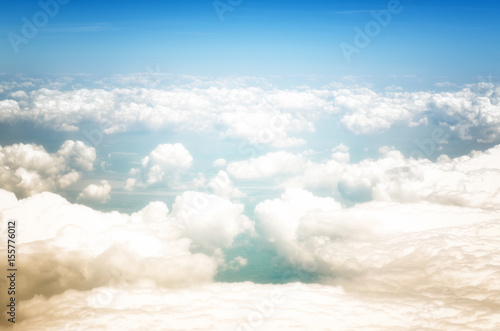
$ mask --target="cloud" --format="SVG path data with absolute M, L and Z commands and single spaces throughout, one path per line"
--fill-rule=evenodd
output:
M 301 146 L 305 144 L 305 140 L 298 138 L 288 137 L 287 131 L 314 131 L 313 124 L 304 118 L 294 119 L 291 114 L 260 111 L 250 113 L 246 111 L 227 112 L 221 115 L 221 120 L 227 125 L 228 129 L 221 134 L 222 137 L 238 138 L 246 140 L 252 145 L 270 145 L 283 148 Z
M 438 122 L 456 132 L 459 138 L 467 140 L 474 139 L 478 142 L 493 142 L 498 140 L 500 136 L 500 118 L 498 114 L 500 88 L 491 83 L 480 83 L 467 86 L 458 91 L 446 92 L 409 92 L 387 91 L 379 93 L 367 88 L 341 88 L 333 92 L 334 96 L 333 106 L 340 115 L 340 121 L 349 130 L 358 134 L 371 134 L 385 131 L 395 124 L 402 124 L 410 126 L 425 124 L 431 121 Z
M 38 296 L 24 303 L 25 318 L 15 325 L 20 329 L 33 330 L 63 330 L 108 329 L 110 325 L 121 330 L 154 329 L 183 330 L 195 328 L 206 330 L 320 330 L 327 328 L 339 330 L 367 330 L 382 329 L 391 331 L 402 330 L 460 329 L 475 330 L 495 329 L 498 317 L 495 305 L 499 303 L 495 292 L 476 294 L 475 299 L 461 300 L 451 295 L 439 295 L 435 298 L 424 296 L 417 293 L 384 294 L 372 295 L 368 298 L 359 294 L 346 292 L 342 288 L 322 285 L 293 283 L 281 285 L 246 283 L 216 283 L 199 285 L 180 290 L 140 286 L 125 288 L 102 287 L 86 291 L 71 291 L 49 298 Z
M 59 131 L 76 130 L 82 122 L 95 122 L 100 124 L 103 133 L 110 134 L 129 131 L 144 127 L 152 129 L 173 128 L 181 130 L 207 131 L 223 126 L 221 136 L 244 139 L 252 143 L 270 144 L 283 147 L 303 144 L 304 140 L 288 136 L 288 132 L 310 131 L 314 128 L 302 110 L 306 108 L 312 109 L 328 108 L 330 103 L 322 98 L 323 91 L 306 91 L 269 89 L 262 87 L 240 87 L 228 88 L 219 82 L 205 86 L 187 85 L 182 87 L 172 86 L 163 89 L 147 88 L 122 88 L 112 87 L 105 89 L 76 89 L 64 91 L 45 88 L 40 88 L 29 93 L 29 102 L 22 107 L 22 111 L 14 111 L 19 108 L 15 100 L 4 100 L 5 106 L 9 108 L 8 116 L 0 119 L 4 121 L 31 121 Z
M 364 298 L 371 297 L 377 300 L 389 293 L 394 298 L 405 298 L 420 297 L 415 301 L 446 302 L 443 306 L 456 309 L 453 319 L 458 317 L 463 308 L 460 302 L 468 301 L 474 309 L 491 309 L 489 299 L 493 293 L 500 293 L 498 282 L 499 252 L 500 214 L 498 210 L 441 205 L 427 202 L 404 203 L 373 201 L 342 209 L 334 199 L 316 197 L 307 191 L 297 190 L 287 190 L 279 199 L 267 200 L 257 205 L 255 211 L 260 230 L 275 246 L 277 250 L 292 265 L 314 280 L 334 286 L 341 286 L 347 293 L 356 293 Z M 474 322 L 474 318 L 460 320 L 463 325 Z M 429 323 L 437 323 L 434 316 Z
M 454 87 L 457 85 L 454 83 L 448 82 L 444 81 L 446 82 L 438 82 L 433 85 L 440 88 L 450 87 Z
M 21 115 L 21 110 L 19 105 L 17 101 L 9 99 L 4 99 L 6 100 L 0 100 L 0 121 L 3 122 L 11 123 L 16 121 Z
M 245 197 L 245 194 L 235 187 L 233 182 L 230 178 L 229 174 L 226 171 L 220 170 L 217 174 L 208 180 L 203 173 L 199 173 L 197 178 L 193 179 L 193 184 L 192 186 L 196 189 L 228 199 L 236 199 L 240 198 Z
M 92 171 L 96 155 L 95 149 L 87 146 L 80 141 L 67 140 L 56 153 L 48 153 L 42 146 L 34 144 L 16 144 L 9 146 L 0 147 L 0 182 L 2 187 L 18 194 L 21 198 L 45 191 L 56 191 L 65 188 L 78 181 L 82 172 Z
M 91 202 L 104 203 L 110 199 L 111 186 L 106 180 L 102 180 L 100 185 L 92 184 L 86 187 L 78 196 L 77 201 L 84 201 Z
M 199 248 L 203 251 L 213 251 L 220 247 L 229 247 L 238 234 L 246 232 L 250 233 L 253 229 L 253 224 L 248 217 L 243 215 L 244 208 L 243 204 L 233 203 L 228 200 L 215 195 L 211 195 L 199 192 L 187 191 L 176 197 L 172 210 L 172 216 L 177 224 L 184 228 L 184 235 L 194 241 L 195 246 Z
M 307 162 L 304 173 L 287 180 L 283 186 L 288 188 L 280 198 L 261 202 L 255 208 L 257 229 L 291 265 L 301 270 L 310 280 L 341 287 L 349 292 L 379 296 L 389 292 L 395 295 L 419 295 L 431 302 L 446 300 L 450 306 L 460 306 L 456 300 L 472 300 L 477 307 L 489 307 L 488 298 L 491 293 L 500 291 L 496 279 L 500 261 L 495 257 L 499 255 L 500 208 L 500 145 L 483 152 L 475 152 L 452 159 L 443 155 L 435 162 L 425 159 L 406 158 L 398 151 L 386 147 L 380 149 L 381 156 L 377 159 L 368 159 L 352 164 L 348 163 L 347 147 L 341 146 L 333 150 L 332 159 L 322 163 Z M 348 199 L 357 203 L 351 207 L 343 206 L 334 198 L 316 196 L 300 187 L 319 189 L 328 187 L 333 195 L 344 201 Z M 463 326 L 472 321 L 460 320 Z M 434 316 L 429 325 L 436 322 Z
M 230 175 L 236 178 L 252 179 L 269 177 L 277 175 L 290 174 L 295 174 L 300 172 L 305 166 L 305 162 L 302 156 L 282 151 L 277 152 L 271 152 L 257 158 L 252 158 L 248 160 L 233 162 L 227 165 L 227 170 Z
M 216 159 L 213 163 L 213 166 L 216 167 L 225 167 L 227 163 L 226 159 L 222 158 L 218 158 L 220 159 Z
M 337 112 L 341 114 L 340 122 L 348 129 L 353 132 L 359 134 L 369 134 L 378 133 L 386 130 L 396 123 L 403 123 L 411 125 L 416 125 L 425 123 L 425 116 L 421 115 L 427 108 L 427 102 L 431 95 L 429 92 L 408 92 L 386 91 L 381 94 L 367 88 L 362 88 L 348 89 L 345 88 L 334 91 L 334 106 Z
M 215 177 L 210 180 L 207 185 L 210 191 L 214 194 L 220 196 L 224 198 L 240 198 L 245 196 L 240 190 L 235 187 L 232 181 L 231 181 L 227 172 L 220 170 Z
M 223 138 L 244 140 L 251 144 L 260 144 L 283 148 L 305 145 L 305 140 L 296 135 L 305 132 L 312 132 L 319 120 L 332 117 L 349 130 L 357 134 L 373 134 L 386 131 L 396 124 L 410 126 L 425 125 L 430 122 L 439 123 L 455 131 L 460 139 L 475 139 L 479 142 L 496 142 L 500 136 L 500 120 L 497 110 L 499 106 L 499 87 L 491 83 L 474 84 L 458 87 L 443 83 L 436 83 L 441 88 L 446 88 L 451 91 L 408 91 L 392 88 L 379 92 L 369 88 L 336 83 L 322 88 L 279 89 L 264 81 L 251 82 L 226 79 L 212 80 L 190 77 L 186 83 L 182 77 L 175 80 L 169 76 L 169 85 L 161 84 L 161 88 L 153 88 L 146 83 L 143 88 L 117 87 L 117 81 L 108 80 L 102 89 L 72 88 L 62 91 L 44 87 L 35 89 L 31 86 L 26 98 L 20 91 L 13 92 L 22 101 L 8 99 L 0 101 L 0 122 L 30 121 L 56 130 L 75 131 L 85 122 L 99 122 L 101 133 L 110 134 L 146 128 L 155 130 L 165 128 L 203 132 L 218 131 Z M 145 78 L 121 77 L 141 85 Z
M 431 106 L 439 110 L 441 122 L 449 125 L 450 129 L 456 132 L 461 139 L 468 140 L 473 139 L 481 143 L 488 143 L 497 141 L 500 136 L 500 115 L 498 111 L 500 104 L 500 88 L 491 83 L 480 83 L 475 85 L 471 85 L 455 93 L 443 92 L 432 96 L 431 102 Z
M 160 144 L 147 156 L 142 159 L 140 167 L 131 169 L 130 174 L 136 176 L 128 179 L 125 188 L 127 190 L 132 190 L 136 187 L 146 187 L 161 183 L 171 185 L 175 183 L 180 173 L 192 166 L 193 158 L 187 149 L 180 143 L 174 144 Z
M 17 226 L 16 247 L 23 253 L 18 262 L 19 274 L 19 300 L 25 300 L 40 294 L 48 297 L 62 293 L 67 290 L 85 291 L 102 286 L 131 286 L 145 282 L 164 287 L 178 287 L 212 280 L 218 267 L 225 264 L 222 249 L 230 247 L 237 235 L 253 232 L 253 224 L 243 213 L 243 206 L 213 195 L 203 195 L 200 200 L 196 192 L 185 192 L 176 198 L 171 213 L 163 202 L 153 202 L 140 211 L 130 215 L 116 212 L 100 212 L 79 204 L 72 204 L 57 194 L 45 192 L 19 201 L 11 192 L 0 190 L 0 236 L 7 237 L 7 220 L 16 220 Z M 0 280 L 0 286 L 4 287 L 7 278 Z M 0 247 L 6 251 L 6 241 Z
M 444 155 L 435 162 L 425 159 L 405 158 L 401 152 L 390 148 L 380 148 L 381 156 L 376 160 L 366 159 L 354 164 L 347 163 L 349 156 L 346 152 L 334 152 L 331 159 L 321 163 L 307 162 L 304 171 L 299 175 L 288 179 L 282 184 L 284 188 L 296 187 L 316 190 L 321 189 L 326 189 L 344 199 L 356 202 L 361 202 L 373 200 L 404 202 L 417 202 L 424 201 L 448 205 L 453 205 L 491 209 L 500 208 L 500 191 L 497 186 L 500 181 L 500 144 L 483 152 L 472 152 L 468 155 L 451 159 Z

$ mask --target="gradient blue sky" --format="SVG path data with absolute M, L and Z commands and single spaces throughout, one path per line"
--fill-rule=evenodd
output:
M 402 13 L 393 16 L 390 24 L 382 30 L 360 54 L 354 54 L 351 64 L 347 64 L 338 45 L 342 42 L 353 43 L 354 27 L 364 28 L 365 24 L 373 19 L 369 11 L 387 8 L 388 1 L 280 1 L 244 0 L 220 20 L 211 0 L 195 1 L 176 0 L 172 1 L 72 1 L 60 7 L 58 13 L 26 44 L 20 44 L 18 55 L 13 51 L 7 36 L 10 31 L 21 36 L 22 18 L 31 19 L 41 9 L 36 0 L 18 2 L 2 2 L 0 9 L 0 58 L 0 72 L 36 74 L 53 73 L 82 73 L 105 74 L 145 72 L 147 67 L 158 68 L 163 72 L 200 75 L 325 75 L 333 77 L 348 75 L 371 75 L 377 77 L 392 75 L 416 75 L 422 78 L 443 77 L 453 81 L 469 81 L 479 74 L 497 76 L 500 70 L 497 64 L 500 57 L 500 47 L 497 41 L 500 30 L 500 4 L 496 1 L 401 1 Z

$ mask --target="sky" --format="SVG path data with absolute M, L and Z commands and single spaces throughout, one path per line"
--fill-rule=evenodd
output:
M 421 79 L 445 76 L 463 82 L 473 79 L 478 75 L 499 75 L 496 63 L 500 50 L 495 41 L 499 31 L 498 18 L 499 4 L 495 1 L 417 1 L 401 0 L 389 17 L 390 25 L 382 26 L 371 39 L 369 45 L 353 55 L 349 64 L 339 46 L 343 42 L 353 45 L 357 27 L 363 31 L 368 23 L 374 19 L 370 12 L 387 10 L 390 1 L 295 1 L 279 2 L 235 0 L 226 7 L 210 1 L 123 1 L 118 5 L 113 2 L 71 0 L 66 3 L 48 7 L 53 16 L 44 19 L 36 14 L 43 9 L 35 0 L 18 3 L 3 2 L 2 7 L 1 42 L 2 72 L 34 74 L 73 73 L 114 74 L 145 72 L 147 67 L 160 67 L 162 72 L 201 75 L 325 75 L 336 78 L 346 75 L 404 76 L 417 74 Z M 9 32 L 22 37 L 23 17 L 33 24 L 33 16 L 40 22 L 35 34 L 20 42 L 9 39 Z
M 115 2 L 64 0 L 1 2 L 0 8 L 0 236 L 7 239 L 15 223 L 15 260 L 2 253 L 2 269 L 9 275 L 8 262 L 16 265 L 15 294 L 7 277 L 1 277 L 2 305 L 16 299 L 15 316 L 10 307 L 3 309 L 0 327 L 9 330 L 432 330 L 492 330 L 499 327 L 500 261 L 500 78 L 498 37 L 500 4 L 494 1 L 273 1 L 248 0 Z M 1 240 L 0 250 L 7 252 L 6 240 Z

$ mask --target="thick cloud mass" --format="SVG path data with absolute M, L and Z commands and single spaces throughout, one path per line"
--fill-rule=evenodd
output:
M 292 135 L 315 130 L 315 122 L 321 117 L 334 114 L 345 128 L 357 134 L 370 134 L 385 131 L 395 124 L 413 126 L 424 125 L 432 121 L 443 125 L 456 132 L 461 139 L 473 139 L 479 142 L 489 142 L 498 141 L 500 134 L 500 88 L 492 83 L 482 83 L 470 85 L 444 92 L 428 91 L 405 92 L 400 88 L 390 88 L 380 92 L 364 87 L 335 84 L 321 88 L 311 88 L 279 89 L 262 81 L 255 86 L 235 81 L 204 81 L 196 78 L 192 83 L 176 86 L 169 86 L 162 88 L 121 88 L 110 86 L 100 89 L 76 89 L 63 91 L 47 88 L 34 89 L 26 95 L 15 95 L 16 100 L 10 99 L 0 100 L 0 122 L 31 121 L 57 130 L 68 131 L 78 130 L 80 124 L 87 121 L 100 122 L 102 131 L 107 134 L 128 131 L 141 127 L 156 129 L 169 127 L 184 130 L 207 131 L 221 128 L 221 137 L 242 139 L 254 144 L 267 144 L 278 147 L 304 146 L 306 140 Z
M 80 178 L 82 171 L 91 171 L 96 157 L 96 153 L 94 147 L 89 147 L 80 141 L 76 141 L 67 140 L 56 153 L 49 153 L 41 146 L 33 144 L 16 144 L 9 146 L 0 147 L 0 186 L 17 194 L 21 197 L 25 197 L 37 193 L 45 191 L 52 191 L 65 188 L 74 183 Z
M 500 211 L 433 204 L 427 202 L 403 203 L 373 201 L 345 209 L 332 199 L 316 197 L 306 191 L 288 190 L 280 199 L 268 200 L 257 205 L 255 213 L 260 225 L 260 230 L 274 243 L 279 253 L 298 269 L 317 275 L 321 283 L 340 286 L 351 295 L 362 297 L 364 302 L 356 310 L 363 310 L 365 306 L 377 307 L 388 294 L 396 301 L 405 301 L 395 315 L 400 314 L 414 304 L 421 308 L 412 325 L 416 329 L 472 329 L 485 330 L 500 325 L 500 317 L 494 307 L 500 303 L 499 271 L 500 267 Z M 375 329 L 382 328 L 383 318 L 378 318 Z M 391 307 L 378 308 L 389 316 Z M 432 305 L 433 309 L 425 309 L 425 305 Z M 350 327 L 357 324 L 352 320 Z
M 175 287 L 212 279 L 219 265 L 225 263 L 221 249 L 230 246 L 237 235 L 252 231 L 253 225 L 249 219 L 241 214 L 243 207 L 217 196 L 204 195 L 203 204 L 196 204 L 195 196 L 202 193 L 186 192 L 177 198 L 170 214 L 166 205 L 161 202 L 153 202 L 139 212 L 129 215 L 116 212 L 103 213 L 84 206 L 70 203 L 58 195 L 46 192 L 18 201 L 12 193 L 0 190 L 0 214 L 1 226 L 0 233 L 5 239 L 7 234 L 7 220 L 13 219 L 18 222 L 18 238 L 16 244 L 23 256 L 19 260 L 19 299 L 27 299 L 37 295 L 51 296 L 71 289 L 87 290 L 100 286 L 115 286 L 148 282 L 163 287 Z M 2 278 L 1 284 L 4 289 L 6 278 Z M 5 240 L 0 247 L 6 250 Z
M 500 321 L 500 315 L 496 307 L 498 303 L 498 292 L 492 292 L 489 296 L 471 293 L 471 300 L 461 300 L 451 295 L 438 293 L 430 297 L 415 292 L 396 295 L 392 294 L 350 293 L 340 288 L 315 284 L 292 283 L 284 285 L 263 285 L 248 283 L 215 283 L 178 290 L 141 287 L 116 288 L 102 287 L 83 292 L 71 291 L 49 298 L 37 297 L 22 303 L 23 319 L 13 330 L 69 330 L 73 331 L 94 330 L 209 330 L 238 331 L 246 330 L 390 330 L 494 330 Z

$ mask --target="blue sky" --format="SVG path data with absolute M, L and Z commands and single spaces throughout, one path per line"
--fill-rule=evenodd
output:
M 295 1 L 277 2 L 244 0 L 225 13 L 221 22 L 211 1 L 158 1 L 134 2 L 71 1 L 60 8 L 28 43 L 19 45 L 19 54 L 14 53 L 6 35 L 11 31 L 21 36 L 22 16 L 30 20 L 42 8 L 34 1 L 2 3 L 1 35 L 2 72 L 48 73 L 88 73 L 103 74 L 144 72 L 148 66 L 159 66 L 162 71 L 198 75 L 255 75 L 316 74 L 338 77 L 345 75 L 373 75 L 382 79 L 387 75 L 417 75 L 425 80 L 436 75 L 464 80 L 470 79 L 479 72 L 498 75 L 497 60 L 500 54 L 500 48 L 495 41 L 500 31 L 499 4 L 494 1 L 400 1 L 402 13 L 392 15 L 391 23 L 381 31 L 361 53 L 353 56 L 351 64 L 347 64 L 339 47 L 341 42 L 352 43 L 355 35 L 354 27 L 364 28 L 373 18 L 369 11 L 386 9 L 389 1 Z

